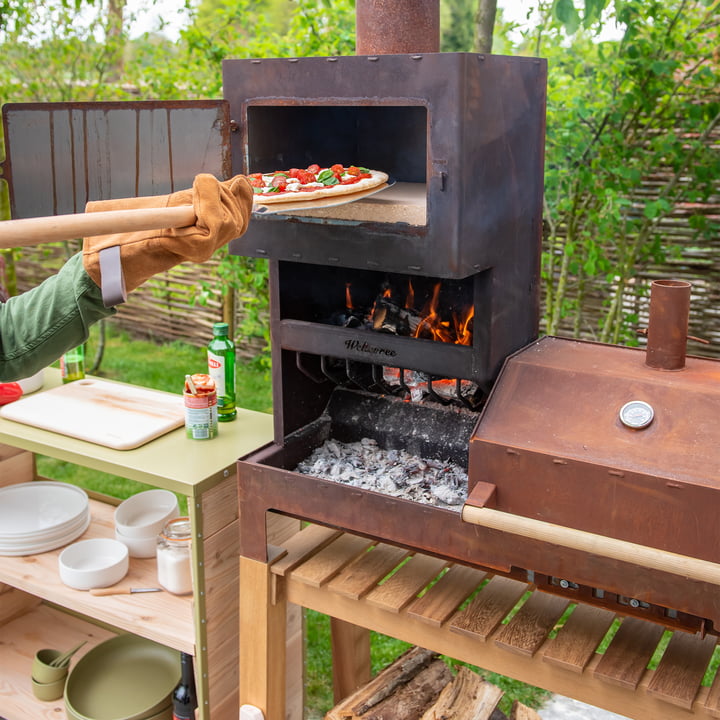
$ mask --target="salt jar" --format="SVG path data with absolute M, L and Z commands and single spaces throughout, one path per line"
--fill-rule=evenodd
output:
M 192 593 L 191 552 L 191 526 L 189 517 L 177 517 L 166 524 L 157 539 L 157 567 L 158 583 L 168 592 L 178 595 L 187 595 Z

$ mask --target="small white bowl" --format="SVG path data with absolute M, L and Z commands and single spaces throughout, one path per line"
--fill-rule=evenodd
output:
M 41 370 L 31 376 L 17 381 L 21 386 L 24 396 L 38 390 L 44 385 L 44 370 Z
M 77 542 L 66 547 L 60 554 L 58 560 L 60 578 L 65 585 L 78 590 L 107 587 L 115 584 L 125 577 L 129 568 L 129 552 L 127 546 L 116 540 L 105 538 L 95 538 Z
M 117 528 L 115 528 L 115 538 L 127 546 L 130 557 L 139 558 L 149 558 L 156 557 L 157 535 L 149 536 L 145 538 L 141 537 L 127 537 Z
M 179 509 L 176 496 L 170 491 L 159 489 L 153 489 L 138 493 L 125 500 L 116 508 L 114 516 L 116 529 L 126 538 L 155 539 L 169 519 L 179 516 Z

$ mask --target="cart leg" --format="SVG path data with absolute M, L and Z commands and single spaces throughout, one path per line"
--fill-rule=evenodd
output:
M 254 705 L 263 711 L 266 720 L 284 720 L 285 710 L 286 666 L 286 602 L 281 581 L 273 576 L 267 563 L 240 557 L 240 579 L 239 630 L 240 652 L 239 685 L 240 704 Z M 273 586 L 277 580 L 277 589 Z
M 370 645 L 370 630 L 331 617 L 331 631 L 333 666 L 333 679 L 334 701 L 338 703 L 360 687 L 366 684 L 371 678 Z

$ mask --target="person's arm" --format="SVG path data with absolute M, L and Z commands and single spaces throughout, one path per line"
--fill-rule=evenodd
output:
M 77 254 L 66 263 L 57 274 L 48 278 L 38 286 L 20 295 L 12 297 L 5 303 L 0 303 L 0 382 L 8 382 L 30 376 L 58 359 L 64 352 L 85 342 L 92 324 L 116 312 L 115 308 L 108 308 L 104 306 L 100 289 L 83 268 L 82 254 Z

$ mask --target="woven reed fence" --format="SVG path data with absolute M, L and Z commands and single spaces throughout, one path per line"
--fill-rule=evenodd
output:
M 664 245 L 676 247 L 677 251 L 660 264 L 650 263 L 638 268 L 635 276 L 624 292 L 623 311 L 638 316 L 637 329 L 647 328 L 650 283 L 657 279 L 685 280 L 692 284 L 689 335 L 707 340 L 710 344 L 702 344 L 691 339 L 688 343 L 688 354 L 720 358 L 720 162 L 719 158 L 718 194 L 702 205 L 678 205 L 673 213 L 662 220 L 658 227 Z M 128 301 L 111 321 L 129 332 L 131 336 L 161 341 L 181 340 L 197 346 L 204 346 L 210 338 L 212 323 L 223 319 L 223 297 L 214 273 L 217 263 L 213 260 L 201 265 L 185 264 L 155 277 L 129 295 Z M 18 290 L 23 291 L 36 285 L 59 268 L 65 259 L 64 251 L 59 247 L 41 246 L 23 249 L 17 268 Z M 579 338 L 596 340 L 604 305 L 615 289 L 602 279 L 591 284 L 583 299 Z M 691 214 L 704 214 L 716 229 L 712 238 L 699 240 L 689 221 Z M 266 345 L 262 338 L 236 340 L 239 358 L 255 357 Z M 656 198 L 667 177 L 661 169 L 656 175 L 647 179 L 640 197 L 649 200 Z M 248 295 L 239 292 L 234 295 L 234 314 L 236 328 L 243 323 Z M 566 318 L 557 334 L 568 336 L 573 335 L 572 318 Z M 709 140 L 720 152 L 720 129 Z M 216 289 L 203 296 L 200 289 L 204 286 Z M 570 301 L 574 299 L 572 286 L 568 294 Z

